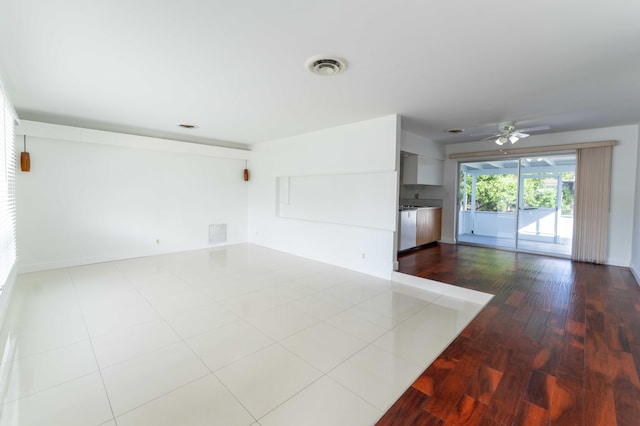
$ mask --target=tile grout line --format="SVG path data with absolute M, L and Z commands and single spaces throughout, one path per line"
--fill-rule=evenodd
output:
M 254 421 L 258 421 L 253 415 L 236 396 L 226 385 L 204 361 L 186 341 L 176 332 L 176 334 L 180 337 L 182 341 L 185 345 L 191 352 L 206 368 L 227 391 L 254 420 Z M 168 326 L 173 329 L 170 324 L 167 323 Z
M 258 421 L 244 405 L 236 396 L 218 377 L 213 370 L 211 370 L 208 366 L 193 349 L 188 343 L 166 320 L 164 315 L 160 314 L 154 306 L 150 304 L 152 308 L 158 315 L 161 320 L 179 337 L 180 341 L 185 344 L 194 355 L 209 371 L 216 379 L 243 408 L 256 422 Z M 169 391 L 144 403 L 129 410 L 119 415 L 121 416 L 153 401 L 167 395 L 172 392 L 207 376 L 205 375 Z M 226 365 L 230 365 L 234 362 L 239 361 L 265 348 L 261 348 L 256 351 Z M 253 328 L 255 328 L 252 324 L 248 322 L 244 319 L 239 316 L 237 322 L 241 321 Z M 190 337 L 195 337 L 208 332 L 224 326 L 224 324 L 221 326 Z M 274 340 L 269 337 L 270 336 L 265 335 L 268 338 L 273 341 L 268 347 L 278 342 Z M 122 274 L 129 283 L 130 279 L 124 273 Z M 228 310 L 228 309 L 216 302 L 215 304 L 223 308 Z M 174 342 L 169 345 L 163 346 L 163 348 L 173 345 L 178 342 Z M 256 328 L 256 330 L 264 335 L 264 333 Z M 116 266 L 120 272 L 122 272 L 117 264 Z M 132 286 L 139 292 L 139 291 L 133 284 Z M 134 357 L 129 359 L 130 360 L 138 357 Z M 128 328 L 136 327 L 134 325 Z M 140 296 L 144 297 L 143 295 Z
M 351 393 L 376 410 L 380 411 L 378 408 L 344 385 L 338 382 L 329 375 L 330 372 L 359 352 L 368 346 L 367 345 L 337 365 L 327 372 L 320 370 L 298 355 L 292 352 L 278 341 L 276 344 L 311 367 L 321 372 L 321 376 L 311 382 L 277 405 L 267 412 L 256 421 L 259 421 L 275 410 L 305 390 L 325 377 Z M 382 411 L 381 415 L 385 413 Z
M 276 344 L 287 352 L 299 359 L 303 362 L 321 373 L 319 377 L 295 393 L 259 418 L 263 418 L 269 413 L 304 390 L 324 377 L 326 377 L 334 382 L 336 381 L 327 375 L 329 374 L 323 372 L 310 364 L 305 360 L 289 350 L 280 343 L 283 340 L 296 334 L 312 327 L 320 323 L 324 323 L 324 320 L 317 317 L 318 322 L 299 330 L 292 334 L 278 340 L 274 340 L 245 319 L 240 317 L 239 320 L 254 328 L 259 332 L 264 335 L 273 342 L 269 345 L 261 348 L 247 355 L 221 367 L 216 370 L 217 371 L 239 361 L 257 353 L 272 345 Z M 216 378 L 222 385 L 256 422 L 260 422 L 237 397 L 217 375 L 200 357 L 180 334 L 165 320 L 164 316 L 156 311 L 169 328 L 171 328 L 181 340 L 190 350 Z M 373 298 L 384 292 L 384 290 L 370 297 L 357 304 L 354 304 L 335 314 L 336 315 Z M 276 306 L 273 308 L 277 307 L 287 305 L 295 301 L 293 300 Z M 368 404 L 371 405 L 370 403 L 349 389 L 348 390 L 353 393 Z M 163 396 L 180 388 L 180 387 L 161 395 Z M 141 406 L 151 402 L 148 401 L 141 405 Z M 303 296 L 298 299 L 299 300 L 308 296 Z M 336 327 L 328 323 L 326 324 L 332 327 Z M 319 291 L 312 294 L 315 294 L 319 293 L 324 290 Z M 349 357 L 342 362 L 344 362 L 352 357 Z M 361 350 L 369 346 L 369 344 L 364 347 Z M 344 387 L 344 385 L 337 383 L 341 386 Z M 377 409 L 378 408 L 372 405 L 373 407 Z M 154 311 L 155 307 L 152 306 Z M 226 309 L 223 305 L 222 307 Z M 331 287 L 338 286 L 336 285 Z M 355 352 L 359 353 L 360 351 Z M 202 379 L 200 378 L 196 380 Z
M 253 415 L 236 396 L 218 377 L 200 357 L 187 342 L 166 320 L 163 315 L 161 315 L 152 304 L 152 307 L 156 313 L 160 316 L 161 320 L 178 336 L 180 340 L 189 350 L 202 364 L 216 379 L 227 391 L 254 420 L 256 422 L 258 421 Z M 192 381 L 169 391 L 166 393 L 142 404 L 140 406 L 136 407 L 131 410 L 138 408 L 154 400 L 167 395 L 185 386 L 203 378 L 209 374 L 207 374 Z
M 249 414 L 255 421 L 257 421 L 246 408 L 237 399 L 234 394 L 229 391 L 226 387 L 200 357 L 195 352 L 182 336 L 167 322 L 164 315 L 160 314 L 154 305 L 150 303 L 133 283 L 130 278 L 116 265 L 116 267 L 136 291 L 142 296 L 164 324 L 175 333 L 175 334 L 180 340 L 163 346 L 158 349 L 162 349 L 176 344 L 177 343 L 183 343 L 196 357 L 210 373 L 216 377 L 216 378 Z M 151 402 L 159 399 L 208 376 L 209 374 L 204 375 L 168 391 L 120 414 L 119 414 L 118 418 L 141 407 Z M 135 359 L 147 354 L 142 354 L 144 355 L 135 356 L 126 360 L 112 365 L 117 365 L 121 363 Z M 182 281 L 185 281 L 172 271 L 169 272 Z M 132 328 L 139 324 L 137 324 L 127 328 Z M 114 422 L 117 419 L 114 414 Z M 151 321 L 140 323 L 143 324 Z M 187 285 L 191 286 L 187 281 Z
M 176 391 L 194 383 L 207 377 L 209 373 L 205 374 L 205 375 L 198 377 L 164 393 L 144 402 L 121 413 L 118 416 L 114 417 L 114 420 L 134 411 L 150 403 L 166 396 Z
M 11 400 L 8 400 L 0 404 L 0 408 L 1 407 L 6 404 L 10 404 L 33 396 L 51 390 L 55 388 L 72 382 L 95 374 L 99 370 L 95 370 L 87 373 L 61 382 L 38 390 L 36 391 Z
M 94 358 L 103 387 L 109 406 L 112 415 L 112 419 L 115 425 L 117 426 L 117 422 L 115 414 L 104 379 L 95 351 L 91 335 L 89 331 L 82 307 L 79 304 L 80 311 L 85 327 L 87 333 Z M 74 280 L 73 276 L 69 270 L 68 274 L 75 291 L 74 292 L 77 297 L 76 288 L 76 284 Z M 77 298 L 75 302 L 78 302 Z
M 405 358 L 387 351 L 373 344 L 380 338 L 417 314 L 423 309 L 430 305 L 433 302 L 427 302 L 424 306 L 380 336 L 367 344 L 359 350 L 350 355 L 328 371 L 326 372 L 318 369 L 307 361 L 281 344 L 282 341 L 300 332 L 317 325 L 309 326 L 301 330 L 275 342 L 282 348 L 308 365 L 322 373 L 320 377 L 308 384 L 259 418 L 261 419 L 321 379 L 326 377 L 347 390 L 377 410 L 381 411 L 379 419 L 383 416 L 386 411 L 381 410 L 351 389 L 347 387 L 329 375 L 331 372 L 369 347 L 372 346 L 405 362 L 420 368 L 420 366 Z M 383 291 L 357 304 L 350 306 L 347 310 L 359 305 L 383 293 Z M 341 330 L 329 323 L 325 323 L 324 319 L 319 321 L 354 337 L 358 337 L 350 333 Z M 416 378 L 420 376 L 425 369 L 421 369 L 417 374 Z M 392 406 L 395 401 L 395 399 L 388 404 L 387 409 Z M 410 386 L 415 380 L 414 378 L 408 385 Z M 365 321 L 371 324 L 376 324 L 363 319 Z M 345 311 L 340 311 L 337 315 Z

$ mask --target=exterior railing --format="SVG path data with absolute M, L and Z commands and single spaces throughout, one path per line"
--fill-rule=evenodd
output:
M 573 232 L 573 216 L 556 215 L 556 210 L 550 209 L 537 208 L 521 210 L 519 221 L 519 238 L 540 241 L 550 241 L 556 238 L 571 239 Z M 459 234 L 472 234 L 481 236 L 514 238 L 515 234 L 516 222 L 516 212 L 459 211 L 459 220 L 458 224 Z

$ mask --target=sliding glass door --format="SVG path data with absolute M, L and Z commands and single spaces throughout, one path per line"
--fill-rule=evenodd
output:
M 516 248 L 516 216 L 518 196 L 518 164 L 516 160 L 464 163 L 460 165 L 460 187 L 459 197 L 461 201 L 458 228 L 458 242 L 464 242 L 508 248 Z
M 575 154 L 561 156 L 529 157 L 501 160 L 461 163 L 458 195 L 459 205 L 457 242 L 526 251 L 570 256 L 573 227 L 573 190 L 575 171 Z

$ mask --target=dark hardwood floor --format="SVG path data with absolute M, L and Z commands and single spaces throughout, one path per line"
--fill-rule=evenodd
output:
M 401 272 L 490 293 L 496 295 L 478 315 L 397 401 L 377 424 L 381 426 L 420 425 L 640 425 L 640 289 L 628 268 L 574 262 L 563 259 L 474 247 L 439 244 L 399 257 Z

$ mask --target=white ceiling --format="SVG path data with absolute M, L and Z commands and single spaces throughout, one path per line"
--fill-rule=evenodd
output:
M 212 143 L 221 141 L 250 144 L 395 113 L 402 114 L 405 128 L 443 143 L 476 140 L 497 130 L 499 121 L 516 120 L 519 128 L 548 125 L 553 132 L 640 123 L 640 1 L 629 0 L 588 1 L 580 0 L 484 0 L 408 0 L 404 1 L 362 0 L 246 0 L 242 1 L 178 0 L 0 0 L 0 74 L 21 118 L 102 129 Z M 346 73 L 327 78 L 313 75 L 303 66 L 307 57 L 327 53 L 345 57 L 350 65 Z M 466 129 L 464 134 L 452 137 L 443 130 L 458 127 Z M 200 126 L 188 132 L 175 126 L 186 121 Z

